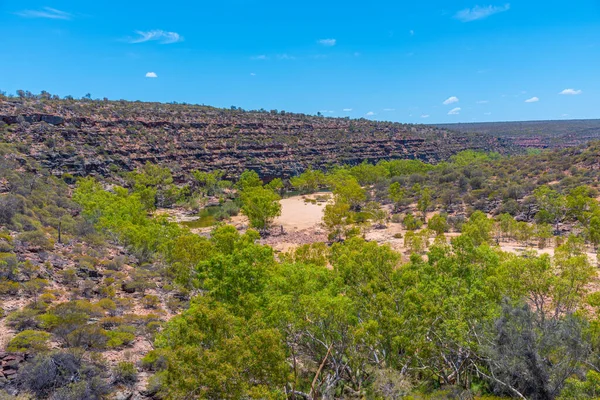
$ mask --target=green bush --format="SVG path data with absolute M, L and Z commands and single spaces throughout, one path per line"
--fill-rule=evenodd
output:
M 31 231 L 22 233 L 19 237 L 20 240 L 32 246 L 39 247 L 45 250 L 50 250 L 54 248 L 54 241 L 47 236 L 44 232 L 38 229 L 38 230 Z
M 18 294 L 20 287 L 19 283 L 8 280 L 0 280 L 0 295 L 14 295 Z
M 10 314 L 7 318 L 8 325 L 18 331 L 22 331 L 30 329 L 35 329 L 41 326 L 40 316 L 40 312 L 37 310 L 29 308 L 26 308 Z
M 423 223 L 420 219 L 416 218 L 411 214 L 410 213 L 405 216 L 403 220 L 403 224 L 407 230 L 411 230 L 412 231 L 420 229 L 422 227 Z
M 37 352 L 49 350 L 48 349 L 47 343 L 51 336 L 51 334 L 42 331 L 30 330 L 24 330 L 16 335 L 8 344 L 7 351 L 14 352 L 31 352 L 29 351 Z
M 137 371 L 133 363 L 129 362 L 119 362 L 113 370 L 113 383 L 134 384 L 137 380 Z
M 116 348 L 131 344 L 135 340 L 135 336 L 132 332 L 114 331 L 107 331 L 106 333 L 108 340 L 105 345 L 110 348 Z

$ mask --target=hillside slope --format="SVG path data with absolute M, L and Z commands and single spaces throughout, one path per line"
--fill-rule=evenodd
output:
M 57 175 L 66 172 L 79 176 L 98 173 L 105 176 L 115 166 L 129 171 L 148 161 L 169 166 L 177 176 L 194 169 L 208 170 L 221 169 L 233 177 L 245 169 L 255 170 L 264 178 L 293 176 L 310 166 L 315 167 L 346 163 L 354 164 L 367 160 L 372 162 L 384 159 L 413 158 L 431 162 L 443 160 L 463 149 L 473 149 L 505 153 L 514 152 L 518 149 L 502 139 L 476 133 L 463 134 L 429 126 L 320 117 L 279 112 L 228 110 L 202 106 L 116 101 L 53 100 L 4 98 L 0 100 L 0 139 L 19 145 L 44 166 Z
M 466 134 L 473 133 L 481 133 L 501 138 L 518 147 L 535 148 L 563 148 L 581 145 L 593 140 L 600 140 L 600 120 L 567 120 L 563 121 L 534 121 L 512 122 L 472 123 L 444 124 L 435 125 L 436 127 Z

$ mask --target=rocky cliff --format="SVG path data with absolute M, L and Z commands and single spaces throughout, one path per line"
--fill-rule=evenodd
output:
M 116 101 L 15 99 L 0 99 L 0 134 L 3 141 L 15 143 L 55 174 L 69 173 L 74 175 L 107 174 L 113 169 L 130 170 L 148 161 L 169 166 L 176 174 L 195 169 L 207 170 L 220 169 L 227 171 L 228 175 L 236 175 L 245 169 L 252 169 L 267 179 L 273 176 L 290 177 L 309 167 L 321 168 L 333 164 L 400 158 L 415 158 L 433 162 L 446 159 L 453 154 L 464 149 L 475 149 L 488 151 L 513 152 L 517 148 L 496 137 L 474 133 L 463 134 L 428 126 L 336 118 L 327 118 L 281 112 L 267 112 L 218 109 L 204 106 Z

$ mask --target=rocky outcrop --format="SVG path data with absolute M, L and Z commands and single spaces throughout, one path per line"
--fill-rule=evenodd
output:
M 8 387 L 13 385 L 17 377 L 20 365 L 25 362 L 28 357 L 26 354 L 20 353 L 10 353 L 0 352 L 0 389 L 8 388 Z
M 81 176 L 96 174 L 106 175 L 116 169 L 131 170 L 146 162 L 168 165 L 178 177 L 193 169 L 207 170 L 222 169 L 230 176 L 234 176 L 246 169 L 256 170 L 263 178 L 294 176 L 308 167 L 321 168 L 336 164 L 355 164 L 365 160 L 375 162 L 384 159 L 419 159 L 429 162 L 443 160 L 464 149 L 506 152 L 516 151 L 502 140 L 488 135 L 455 133 L 448 130 L 425 126 L 342 118 L 325 118 L 306 115 L 274 112 L 250 112 L 199 106 L 130 102 L 45 100 L 0 100 L 0 125 L 5 124 L 4 140 L 17 144 L 55 174 L 68 173 Z

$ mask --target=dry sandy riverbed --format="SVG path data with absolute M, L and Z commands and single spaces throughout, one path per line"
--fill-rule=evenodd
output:
M 283 212 L 274 221 L 271 235 L 261 240 L 261 243 L 270 245 L 277 251 L 287 252 L 303 244 L 327 241 L 327 234 L 322 224 L 324 209 L 327 203 L 331 201 L 331 192 L 319 192 L 311 195 L 294 196 L 280 200 Z M 388 244 L 395 250 L 403 254 L 403 258 L 407 260 L 410 255 L 408 250 L 404 245 L 404 237 L 407 232 L 400 223 L 388 223 L 384 229 L 366 228 L 364 235 L 366 240 L 375 241 L 379 244 Z M 539 254 L 545 254 L 554 255 L 554 249 L 552 245 L 540 250 L 535 246 L 527 246 L 514 242 L 500 242 L 499 247 L 503 251 L 519 254 L 532 249 Z M 165 214 L 174 222 L 190 221 L 197 218 L 182 210 L 158 210 L 158 214 Z M 242 232 L 248 228 L 248 219 L 242 215 L 231 218 L 228 222 Z M 193 229 L 195 233 L 208 235 L 212 227 Z M 593 264 L 597 262 L 596 253 L 589 252 L 588 257 Z M 459 234 L 457 233 L 446 233 L 446 237 L 448 241 Z M 427 214 L 429 219 L 436 212 L 432 212 Z

